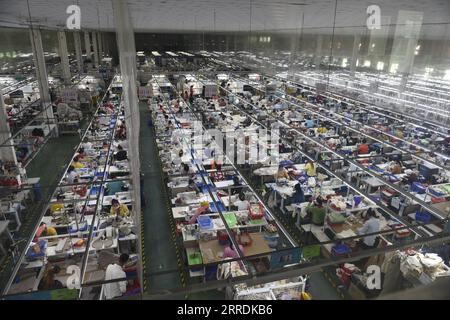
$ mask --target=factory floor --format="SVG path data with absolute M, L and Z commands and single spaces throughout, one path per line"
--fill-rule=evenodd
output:
M 166 192 L 166 188 L 163 178 L 153 129 L 148 125 L 149 115 L 146 103 L 140 103 L 140 147 L 141 171 L 144 175 L 144 194 L 146 206 L 143 210 L 143 216 L 144 230 L 143 234 L 144 262 L 145 267 L 144 274 L 144 286 L 145 294 L 151 295 L 182 287 L 186 284 L 186 276 L 183 266 L 181 247 L 176 241 L 170 216 L 170 206 Z M 318 272 L 311 275 L 310 284 L 310 289 L 313 299 L 320 300 L 334 300 L 343 298 L 331 283 L 329 277 L 323 272 Z M 186 296 L 181 295 L 172 297 L 179 299 L 203 299 L 208 300 L 225 298 L 225 291 L 210 290 L 203 292 L 190 294 Z
M 143 282 L 144 296 L 162 293 L 187 286 L 189 281 L 183 265 L 182 252 L 182 245 L 177 243 L 173 224 L 170 217 L 170 206 L 163 178 L 153 129 L 148 126 L 149 115 L 146 103 L 140 103 L 140 149 L 141 171 L 143 175 L 143 192 L 146 205 L 142 211 L 143 225 L 142 234 L 144 277 Z M 41 213 L 60 180 L 64 169 L 71 159 L 80 140 L 79 135 L 62 135 L 56 138 L 50 139 L 26 168 L 29 177 L 40 177 L 42 196 L 41 200 L 33 203 L 31 208 L 28 208 L 26 216 L 16 238 L 21 239 L 29 238 L 40 217 Z M 313 299 L 318 300 L 341 299 L 343 297 L 335 286 L 331 284 L 329 276 L 322 271 L 311 275 L 310 282 L 310 289 Z M 225 291 L 211 290 L 203 292 L 186 295 L 171 296 L 178 299 L 225 299 Z M 12 261 L 9 257 L 0 264 L 0 284 L 4 284 L 8 279 L 12 265 Z M 83 124 L 83 128 L 89 123 L 87 119 Z

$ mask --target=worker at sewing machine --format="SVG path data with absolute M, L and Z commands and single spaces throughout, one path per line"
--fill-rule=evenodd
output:
M 290 178 L 288 172 L 283 166 L 279 166 L 277 173 L 275 175 L 275 179 L 277 182 L 283 179 L 289 180 Z
M 362 227 L 358 229 L 358 234 L 363 235 L 368 234 L 375 233 L 380 231 L 380 221 L 377 215 L 375 209 L 369 208 L 365 216 L 365 221 Z M 370 235 L 364 237 L 360 245 L 362 249 L 372 249 L 378 247 L 379 237 L 376 235 Z
M 53 215 L 60 213 L 64 208 L 65 206 L 63 202 L 64 198 L 64 196 L 60 194 L 61 195 L 57 195 L 57 202 L 50 205 L 50 213 Z
M 111 204 L 110 215 L 113 216 L 127 217 L 130 213 L 128 208 L 127 205 L 123 204 L 120 204 L 119 200 L 115 199 L 112 199 Z

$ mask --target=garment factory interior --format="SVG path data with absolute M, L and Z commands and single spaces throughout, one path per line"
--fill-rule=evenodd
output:
M 450 299 L 450 2 L 441 0 L 288 0 L 209 0 L 125 0 L 0 0 L 0 300 L 289 300 Z

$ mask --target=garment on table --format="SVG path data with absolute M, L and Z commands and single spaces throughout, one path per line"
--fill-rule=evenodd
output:
M 63 209 L 64 208 L 64 204 L 59 203 L 55 203 L 55 204 L 50 205 L 50 212 L 53 213 L 54 213 Z
M 85 166 L 85 165 L 79 162 L 72 162 L 72 166 L 76 169 L 84 168 Z
M 369 146 L 366 144 L 361 144 L 358 148 L 358 154 L 368 154 L 369 152 Z
M 57 232 L 55 228 L 51 227 L 47 227 L 43 233 L 42 236 L 48 237 L 52 236 L 56 236 L 57 234 Z
M 314 120 L 307 119 L 309 120 L 305 120 L 305 126 L 308 128 L 312 128 L 316 125 L 315 124 Z
M 238 209 L 238 211 L 248 210 L 250 206 L 250 205 L 249 201 L 245 200 L 243 201 L 239 200 L 234 203 L 234 204 Z
M 281 179 L 285 179 L 289 180 L 289 176 L 287 171 L 285 170 L 281 171 L 278 171 L 275 176 L 275 178 L 276 180 Z
M 229 246 L 224 249 L 223 259 L 224 258 L 230 258 L 235 259 L 239 258 L 237 251 L 232 249 Z M 239 245 L 239 248 L 241 252 L 244 252 L 244 247 L 241 245 Z

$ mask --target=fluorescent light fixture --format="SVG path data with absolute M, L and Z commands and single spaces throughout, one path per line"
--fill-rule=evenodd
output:
M 384 62 L 380 61 L 377 63 L 377 65 L 376 69 L 380 71 L 384 69 Z
M 217 76 L 218 80 L 227 80 L 229 79 L 228 75 L 224 74 L 218 74 Z
M 398 63 L 395 63 L 391 65 L 390 68 L 390 73 L 394 73 L 395 74 L 397 72 L 399 65 Z
M 445 72 L 445 76 L 444 74 L 443 80 L 450 80 L 450 70 L 446 70 Z

